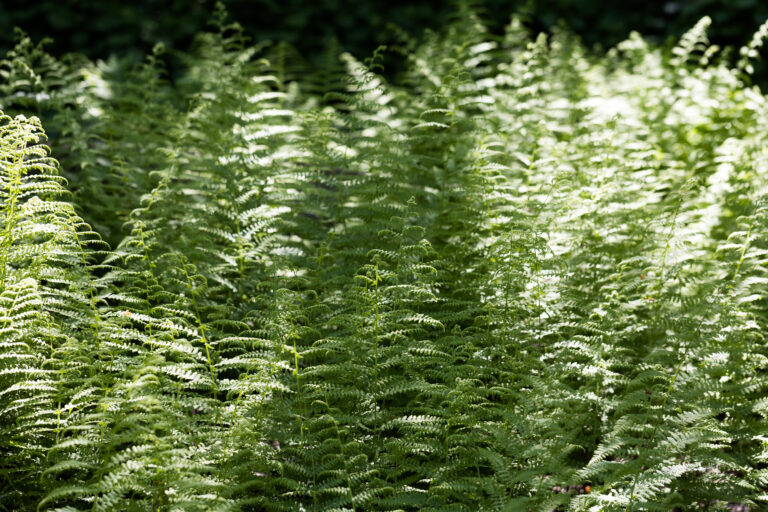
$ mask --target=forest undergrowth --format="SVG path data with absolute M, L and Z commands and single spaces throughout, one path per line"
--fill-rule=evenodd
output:
M 513 16 L 503 37 L 490 35 L 469 7 L 459 7 L 450 26 L 394 49 L 408 61 L 408 71 L 391 84 L 380 75 L 383 47 L 363 62 L 331 50 L 322 69 L 309 68 L 290 46 L 249 42 L 221 8 L 187 53 L 173 53 L 185 70 L 170 80 L 162 45 L 140 64 L 53 56 L 19 31 L 17 46 L 0 61 L 0 510 L 39 511 L 728 511 L 768 511 L 768 308 L 768 101 L 750 79 L 768 24 L 738 51 L 708 44 L 706 17 L 670 48 L 653 47 L 636 34 L 599 56 L 563 29 L 534 36 Z

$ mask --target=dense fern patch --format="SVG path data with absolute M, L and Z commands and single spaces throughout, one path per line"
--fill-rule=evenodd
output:
M 363 64 L 344 54 L 312 73 L 287 46 L 252 45 L 221 10 L 183 59 L 187 71 L 172 84 L 166 77 L 161 46 L 140 65 L 53 58 L 23 35 L 0 66 L 0 500 L 3 510 L 476 511 L 761 510 L 768 506 L 768 349 L 766 345 L 768 100 L 748 79 L 766 28 L 741 50 L 737 65 L 706 40 L 707 17 L 670 49 L 650 48 L 637 33 L 602 56 L 591 55 L 567 32 L 532 38 L 514 17 L 503 38 L 490 36 L 470 10 L 460 9 L 450 27 L 406 48 L 410 70 L 394 85 L 380 77 L 381 49 Z

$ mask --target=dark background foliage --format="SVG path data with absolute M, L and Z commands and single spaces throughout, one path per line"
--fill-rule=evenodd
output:
M 3 0 L 0 4 L 0 51 L 5 52 L 13 43 L 13 26 L 22 27 L 35 41 L 47 36 L 54 40 L 48 51 L 57 54 L 75 51 L 96 59 L 113 54 L 143 56 L 158 40 L 173 48 L 186 48 L 191 37 L 205 26 L 213 7 L 213 0 L 134 0 L 130 2 L 71 0 Z M 522 12 L 532 30 L 539 31 L 563 22 L 581 36 L 586 45 L 609 47 L 625 38 L 632 29 L 658 42 L 678 36 L 706 14 L 714 20 L 709 34 L 714 43 L 722 45 L 741 45 L 768 16 L 768 2 L 761 0 L 624 0 L 620 2 L 604 0 L 477 0 L 476 5 L 493 31 L 498 31 L 506 24 L 511 12 Z M 335 37 L 343 48 L 360 57 L 368 56 L 378 45 L 396 42 L 394 26 L 413 36 L 419 36 L 425 28 L 438 28 L 446 22 L 452 11 L 450 2 L 439 0 L 382 1 L 334 0 L 226 0 L 226 4 L 233 18 L 242 24 L 255 41 L 266 40 L 291 42 L 304 56 L 316 55 Z

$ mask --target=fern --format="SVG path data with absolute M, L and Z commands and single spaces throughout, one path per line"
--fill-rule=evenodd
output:
M 766 504 L 766 312 L 765 95 L 746 84 L 764 35 L 760 30 L 732 66 L 727 51 L 708 44 L 706 17 L 672 47 L 656 48 L 635 34 L 603 55 L 588 51 L 562 27 L 534 37 L 515 16 L 502 36 L 490 34 L 467 2 L 459 2 L 448 26 L 402 45 L 409 69 L 390 81 L 382 76 L 385 47 L 361 61 L 330 46 L 318 70 L 285 44 L 252 44 L 220 5 L 189 51 L 176 54 L 181 71 L 170 80 L 161 45 L 141 63 L 51 56 L 19 32 L 17 45 L 0 64 L 0 119 L 0 504 L 11 510 L 471 511 L 476 510 L 760 510 Z

